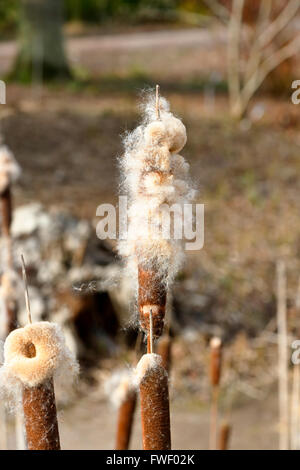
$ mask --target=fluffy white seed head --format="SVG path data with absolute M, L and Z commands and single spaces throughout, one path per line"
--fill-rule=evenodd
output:
M 127 369 L 116 370 L 111 376 L 105 383 L 105 392 L 113 406 L 117 408 L 128 398 L 130 394 L 134 392 L 135 390 L 134 378 L 132 369 L 126 368 Z
M 3 193 L 11 183 L 15 182 L 19 177 L 21 173 L 21 169 L 14 156 L 7 146 L 1 144 L 0 149 L 0 193 Z
M 40 384 L 52 377 L 66 379 L 65 375 L 74 378 L 78 373 L 78 365 L 73 355 L 66 346 L 64 337 L 60 327 L 56 324 L 47 322 L 38 322 L 33 324 L 29 324 L 23 328 L 19 328 L 11 332 L 6 339 L 4 346 L 4 364 L 0 371 L 0 375 L 9 379 L 7 383 L 18 383 L 23 386 L 32 387 Z M 4 382 L 0 380 L 1 384 Z
M 134 130 L 131 134 L 127 134 L 124 140 L 125 153 L 121 160 L 122 188 L 127 193 L 129 202 L 128 215 L 128 238 L 119 242 L 119 253 L 128 259 L 127 267 L 135 269 L 129 274 L 135 279 L 138 264 L 156 264 L 156 268 L 165 279 L 166 285 L 170 285 L 183 259 L 182 239 L 172 237 L 172 228 L 168 239 L 164 234 L 164 224 L 168 216 L 165 206 L 180 205 L 183 214 L 184 204 L 191 201 L 194 195 L 188 176 L 189 165 L 185 161 L 178 153 L 184 146 L 186 142 L 186 129 L 182 122 L 170 112 L 168 103 L 164 98 L 160 98 L 159 107 L 159 120 L 157 116 L 154 96 L 152 95 L 143 106 L 143 123 Z M 181 223 L 185 222 L 181 218 Z

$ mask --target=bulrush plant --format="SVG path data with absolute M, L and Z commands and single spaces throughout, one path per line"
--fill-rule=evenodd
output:
M 210 450 L 217 450 L 217 440 L 218 418 L 218 409 L 219 389 L 221 374 L 222 350 L 222 344 L 220 338 L 216 337 L 213 337 L 210 342 L 210 372 L 211 394 L 211 404 L 210 427 Z
M 222 423 L 220 427 L 219 437 L 218 450 L 228 450 L 229 441 L 231 432 L 231 427 L 227 421 L 226 421 Z
M 134 383 L 132 369 L 127 368 L 120 371 L 116 371 L 106 384 L 106 390 L 112 403 L 118 410 L 118 416 L 115 449 L 118 450 L 128 450 L 131 436 L 135 409 L 136 407 L 137 396 L 136 387 Z
M 28 450 L 60 450 L 60 444 L 54 388 L 54 380 L 61 380 L 65 383 L 78 372 L 78 365 L 71 352 L 67 349 L 62 331 L 58 325 L 44 321 L 32 323 L 27 288 L 27 283 L 25 291 L 28 317 L 29 322 L 25 327 L 16 329 L 9 334 L 4 345 L 4 364 L 0 371 L 0 378 L 1 390 L 8 398 L 11 394 L 17 399 L 21 391 L 27 443 Z
M 143 439 L 143 448 L 150 450 L 162 450 L 171 448 L 168 384 L 168 377 L 160 356 L 153 353 L 153 341 L 162 335 L 164 323 L 168 291 L 183 259 L 182 236 L 170 236 L 170 226 L 166 227 L 165 222 L 170 222 L 170 208 L 173 207 L 175 224 L 179 222 L 183 225 L 182 210 L 185 203 L 191 201 L 194 196 L 194 192 L 189 183 L 188 172 L 189 166 L 179 153 L 186 143 L 186 129 L 182 122 L 171 114 L 167 101 L 159 96 L 159 89 L 157 85 L 155 94 L 150 95 L 143 108 L 144 118 L 142 124 L 125 137 L 125 154 L 121 161 L 123 184 L 127 192 L 129 201 L 128 216 L 128 238 L 119 242 L 119 253 L 127 259 L 127 270 L 136 281 L 137 301 L 141 328 L 147 337 L 147 353 L 141 359 L 136 368 L 136 375 L 140 390 Z

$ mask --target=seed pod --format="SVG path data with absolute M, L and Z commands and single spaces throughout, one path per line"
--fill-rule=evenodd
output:
M 221 374 L 222 346 L 220 338 L 215 337 L 211 339 L 210 344 L 210 377 L 211 385 L 214 386 L 218 386 L 220 381 Z
M 145 354 L 141 359 L 136 370 L 140 390 L 141 412 L 142 425 L 143 445 L 143 450 L 167 450 L 171 449 L 170 416 L 169 407 L 168 376 L 166 371 L 163 367 L 161 357 L 156 354 Z
M 228 444 L 230 436 L 231 431 L 231 427 L 227 422 L 223 422 L 220 429 L 219 440 L 219 450 L 227 450 L 228 448 Z
M 136 404 L 136 390 L 130 390 L 124 399 L 119 408 L 118 417 L 117 431 L 116 442 L 115 450 L 128 450 L 132 429 L 134 415 Z

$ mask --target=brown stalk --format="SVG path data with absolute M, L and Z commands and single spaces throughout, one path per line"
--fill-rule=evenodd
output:
M 172 341 L 171 337 L 167 334 L 165 334 L 159 339 L 157 349 L 157 353 L 162 357 L 163 365 L 167 372 L 169 373 L 171 365 L 171 351 Z
M 4 238 L 7 242 L 7 266 L 9 269 L 13 269 L 12 247 L 11 236 L 12 209 L 12 198 L 11 189 L 9 185 L 0 195 L 1 204 L 2 226 L 2 234 Z M 17 306 L 15 301 L 6 298 L 7 325 L 7 335 L 16 328 L 17 324 Z
M 23 392 L 23 405 L 25 425 L 28 446 L 28 450 L 60 450 L 60 443 L 57 418 L 53 380 L 52 378 L 43 383 L 33 387 L 24 387 Z
M 210 423 L 210 449 L 213 450 L 217 449 L 217 444 L 218 410 L 219 392 L 219 388 L 221 373 L 221 363 L 222 357 L 221 340 L 218 338 L 212 338 L 210 345 L 210 379 L 212 390 L 211 402 Z
M 12 203 L 11 190 L 9 185 L 1 194 L 1 203 L 2 225 L 2 232 L 3 236 L 8 237 L 10 237 L 10 228 L 12 220 Z
M 116 443 L 115 450 L 128 450 L 132 429 L 134 415 L 136 404 L 136 392 L 132 389 L 127 395 L 123 402 L 120 406 L 118 416 Z
M 144 450 L 167 450 L 171 449 L 170 421 L 168 383 L 168 376 L 166 371 L 162 366 L 158 365 L 156 367 L 150 368 L 140 382 L 140 391 L 141 409 L 142 425 L 143 447 Z
M 146 332 L 150 332 L 150 308 L 153 316 L 153 336 L 157 337 L 161 336 L 163 330 L 166 304 L 166 289 L 163 280 L 163 278 L 158 275 L 153 268 L 144 267 L 140 265 L 138 269 L 138 281 L 139 285 L 138 292 L 138 301 L 140 317 L 140 322 L 142 329 Z
M 220 428 L 219 441 L 219 445 L 218 449 L 221 450 L 228 450 L 228 445 L 231 432 L 231 427 L 227 422 L 223 422 Z

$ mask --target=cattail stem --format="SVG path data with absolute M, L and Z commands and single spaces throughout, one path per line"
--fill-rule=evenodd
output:
M 157 352 L 162 358 L 162 362 L 163 366 L 169 374 L 170 369 L 171 365 L 171 353 L 172 341 L 171 337 L 167 334 L 165 334 L 159 339 L 157 347 Z
M 218 409 L 219 391 L 219 386 L 221 375 L 222 346 L 221 339 L 216 337 L 211 339 L 210 346 L 210 378 L 212 390 L 211 403 L 210 426 L 210 450 L 217 450 Z
M 288 352 L 287 329 L 286 306 L 286 300 L 287 296 L 286 289 L 286 273 L 285 264 L 282 260 L 277 263 L 277 316 L 278 338 L 278 369 L 279 391 L 279 423 L 280 427 L 279 442 L 279 446 L 280 450 L 288 450 L 289 442 L 288 429 L 289 425 L 288 423 L 289 419 L 288 394 Z
M 156 367 L 150 368 L 140 382 L 141 415 L 142 421 L 143 449 L 146 450 L 167 450 L 171 449 L 170 419 L 169 404 L 168 381 L 168 377 L 166 371 L 161 365 L 157 365 Z
M 219 441 L 219 445 L 218 449 L 221 450 L 228 450 L 228 445 L 231 432 L 231 427 L 227 422 L 223 422 L 220 428 Z
M 123 401 L 119 408 L 118 419 L 117 431 L 116 442 L 115 450 L 128 450 L 129 446 L 132 429 L 134 414 L 136 406 L 136 392 L 133 390 L 131 390 Z
M 216 450 L 217 448 L 217 440 L 218 418 L 218 406 L 219 392 L 219 388 L 218 386 L 214 386 L 212 392 L 211 402 L 210 421 L 210 450 Z
M 300 372 L 299 365 L 295 364 L 293 367 L 293 384 L 292 388 L 291 407 L 290 413 L 291 421 L 291 433 L 290 437 L 291 443 L 291 450 L 298 450 L 298 444 L 299 422 L 299 412 L 300 384 Z
M 2 226 L 2 232 L 3 236 L 8 237 L 10 237 L 10 230 L 12 219 L 12 199 L 10 186 L 9 186 L 0 194 L 1 204 Z
M 60 443 L 57 418 L 53 380 L 52 378 L 43 383 L 33 387 L 24 387 L 23 392 L 23 405 L 25 425 L 28 446 L 28 450 L 60 450 Z
M 163 330 L 166 304 L 166 296 L 167 298 L 166 289 L 162 277 L 158 276 L 156 272 L 152 269 L 140 266 L 139 265 L 138 274 L 138 280 L 139 284 L 138 293 L 138 301 L 140 316 L 140 321 L 142 329 L 149 334 L 150 330 L 150 309 L 152 313 L 152 332 L 154 337 L 158 337 L 161 336 Z

